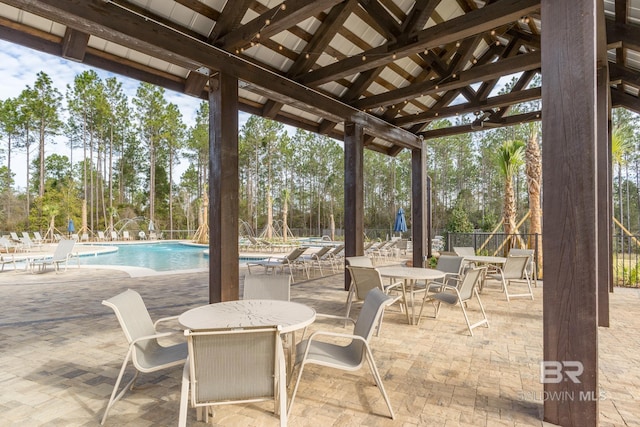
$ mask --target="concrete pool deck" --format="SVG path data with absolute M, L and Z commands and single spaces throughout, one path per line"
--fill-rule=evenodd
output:
M 373 353 L 396 414 L 396 420 L 389 419 L 386 408 L 367 368 L 351 373 L 313 366 L 306 368 L 288 425 L 294 426 L 542 426 L 543 388 L 539 381 L 539 364 L 542 358 L 542 284 L 535 288 L 535 300 L 515 299 L 507 303 L 496 282 L 481 293 L 491 327 L 474 329 L 475 337 L 469 337 L 459 308 L 444 306 L 438 319 L 424 317 L 418 326 L 408 326 L 405 317 L 395 306 L 386 311 L 380 336 L 372 338 Z M 126 350 L 126 342 L 114 314 L 100 302 L 131 287 L 141 293 L 153 319 L 178 314 L 208 302 L 208 275 L 207 271 L 132 277 L 126 271 L 71 267 L 65 273 L 32 274 L 22 271 L 0 273 L 0 417 L 3 426 L 98 426 Z M 604 398 L 600 403 L 600 426 L 640 426 L 640 289 L 616 289 L 611 296 L 611 328 L 599 328 L 600 383 Z M 182 368 L 140 375 L 138 386 L 113 407 L 106 426 L 172 426 L 177 424 Z M 344 276 L 342 272 L 309 280 L 297 277 L 291 291 L 292 300 L 310 305 L 322 313 L 343 314 L 345 305 Z M 222 406 L 215 408 L 214 426 L 279 426 L 271 402 Z M 316 322 L 312 327 L 344 332 L 343 324 Z M 195 410 L 189 410 L 188 426 L 206 425 L 195 420 Z M 470 317 L 478 316 L 476 305 L 470 304 Z M 130 365 L 126 377 L 134 372 Z M 356 316 L 360 305 L 353 308 Z

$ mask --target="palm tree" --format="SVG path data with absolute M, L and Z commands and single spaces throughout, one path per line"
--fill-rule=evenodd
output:
M 541 195 L 542 173 L 541 154 L 540 147 L 538 143 L 538 133 L 539 125 L 535 123 L 529 123 L 529 136 L 526 147 L 525 154 L 526 163 L 525 170 L 527 181 L 530 215 L 530 237 L 528 240 L 528 247 L 535 250 L 535 235 L 542 239 L 542 222 Z M 537 248 L 538 251 L 536 263 L 538 269 L 541 269 L 542 263 L 542 244 L 539 240 Z
M 496 163 L 504 180 L 504 191 L 503 222 L 504 232 L 508 235 L 514 233 L 516 228 L 516 206 L 513 179 L 519 169 L 524 163 L 524 142 L 516 140 L 510 140 L 503 143 L 496 153 Z

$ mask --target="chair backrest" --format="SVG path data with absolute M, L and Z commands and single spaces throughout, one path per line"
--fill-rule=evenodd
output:
M 113 309 L 129 345 L 136 339 L 147 336 L 155 335 L 156 331 L 145 304 L 140 294 L 133 290 L 130 289 L 106 300 L 102 300 L 102 304 Z M 146 358 L 157 350 L 160 346 L 155 338 L 150 340 L 143 340 L 135 344 L 132 358 L 135 365 L 138 369 L 145 366 L 152 366 L 156 364 Z
M 41 234 L 37 231 L 34 232 L 34 238 L 35 236 L 36 240 L 41 241 L 44 239 L 42 238 Z
M 521 279 L 525 277 L 525 272 L 528 264 L 530 260 L 530 256 L 508 256 L 506 261 L 502 269 L 504 279 Z
M 126 240 L 130 239 L 130 235 L 128 230 L 126 230 L 122 231 L 122 233 L 123 239 L 127 239 Z
M 111 231 L 111 240 L 118 240 L 118 236 L 117 232 L 113 231 Z
M 357 300 L 365 300 L 371 290 L 376 289 L 383 290 L 383 283 L 379 271 L 372 267 L 355 266 L 351 265 L 346 267 L 349 271 L 352 279 L 351 286 L 355 286 L 354 295 Z
M 464 276 L 459 286 L 458 284 L 458 289 L 461 301 L 458 301 L 461 303 L 470 299 L 473 295 L 473 290 L 478 284 L 481 279 L 483 271 L 487 268 L 485 267 L 474 267 L 476 268 L 469 269 Z
M 307 249 L 306 247 L 298 247 L 294 249 L 284 258 L 283 262 L 290 262 L 294 261 L 300 257 Z
M 371 338 L 373 332 L 386 306 L 390 305 L 395 300 L 380 289 L 373 289 L 367 294 L 362 308 L 360 312 L 354 328 L 354 335 L 358 335 L 367 341 Z M 354 346 L 358 346 L 363 350 L 363 342 L 356 340 L 349 345 Z
M 9 252 L 10 248 L 15 248 L 16 246 L 13 242 L 9 241 L 6 237 L 0 237 L 0 245 L 2 245 L 6 251 L 7 252 Z
M 279 327 L 252 328 L 197 331 L 185 330 L 188 346 L 192 405 L 229 401 L 245 401 L 255 399 L 271 399 L 276 397 L 275 381 L 284 381 L 284 367 Z
M 333 249 L 330 253 L 332 256 L 336 256 L 341 252 L 343 251 L 345 246 L 344 244 L 341 244 L 339 245 Z
M 98 238 L 104 240 L 105 238 L 104 232 L 102 231 L 98 231 L 97 234 L 98 234 Z
M 73 249 L 75 244 L 75 240 L 67 239 L 60 240 L 55 249 L 52 258 L 55 261 L 61 261 L 66 259 Z
M 441 255 L 438 259 L 436 267 L 437 270 L 447 273 L 460 274 L 462 267 L 464 258 L 460 256 L 446 255 Z
M 313 254 L 311 255 L 313 259 L 321 260 L 332 248 L 331 246 L 323 246 L 317 251 Z
M 243 299 L 267 299 L 289 301 L 290 299 L 290 289 L 291 275 L 254 275 L 248 274 L 244 276 L 244 282 Z
M 28 232 L 25 231 L 23 232 L 22 233 L 23 238 L 31 240 Z
M 453 249 L 457 256 L 463 256 L 476 255 L 475 253 L 475 249 L 472 247 L 454 247 Z
M 16 232 L 10 232 L 10 235 L 13 240 L 18 241 L 20 240 L 19 237 Z
M 366 256 L 354 256 L 352 257 L 347 257 L 345 258 L 347 266 L 368 267 L 374 267 L 373 263 L 370 257 Z
M 89 241 L 89 234 L 87 233 L 82 233 L 81 240 L 84 241 Z M 75 234 L 76 238 L 77 241 L 77 234 Z
M 530 275 L 533 271 L 534 267 L 534 253 L 535 253 L 534 249 L 528 249 L 512 248 L 509 252 L 508 256 L 527 256 L 529 257 L 529 261 L 527 264 L 527 271 Z

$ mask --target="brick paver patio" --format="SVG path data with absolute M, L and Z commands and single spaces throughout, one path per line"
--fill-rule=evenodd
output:
M 443 307 L 437 320 L 426 316 L 417 327 L 407 325 L 405 316 L 395 306 L 386 311 L 381 335 L 372 339 L 373 353 L 396 413 L 396 420 L 389 419 L 386 407 L 366 367 L 352 374 L 309 365 L 305 372 L 288 425 L 300 426 L 542 426 L 543 388 L 539 381 L 539 364 L 542 357 L 542 285 L 535 289 L 536 300 L 517 299 L 508 303 L 494 282 L 481 293 L 491 328 L 477 328 L 470 338 L 458 307 Z M 2 426 L 98 426 L 126 350 L 125 340 L 112 311 L 99 303 L 103 300 L 131 287 L 142 294 L 153 319 L 178 314 L 207 302 L 207 272 L 157 275 L 133 278 L 122 271 L 72 267 L 65 273 L 32 274 L 21 271 L 0 273 L 0 418 Z M 640 289 L 617 289 L 611 296 L 611 327 L 599 330 L 601 402 L 599 424 L 603 426 L 640 426 Z M 153 374 L 141 374 L 137 387 L 113 407 L 106 424 L 113 426 L 152 426 L 177 425 L 181 367 Z M 342 273 L 300 282 L 292 286 L 292 299 L 313 306 L 318 312 L 343 314 L 346 293 L 342 290 L 344 278 Z M 216 407 L 213 424 L 223 426 L 277 426 L 280 420 L 273 414 L 273 403 L 266 403 Z M 312 326 L 344 331 L 342 324 L 317 323 Z M 195 410 L 189 410 L 189 425 L 206 425 L 195 420 Z M 469 310 L 472 320 L 479 314 L 473 302 Z

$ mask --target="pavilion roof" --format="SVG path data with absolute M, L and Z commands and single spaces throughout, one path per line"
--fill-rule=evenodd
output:
M 540 33 L 543 28 L 539 0 L 287 0 L 97 0 L 0 0 L 0 35 L 2 39 L 206 99 L 209 78 L 221 71 L 239 78 L 240 110 L 342 140 L 345 120 L 365 125 L 367 147 L 392 156 L 405 148 L 419 147 L 422 139 L 540 120 L 540 111 L 517 112 L 512 106 L 541 98 L 541 89 L 530 84 L 541 68 Z M 612 104 L 640 112 L 640 0 L 604 0 Z M 434 120 L 471 114 L 469 123 L 436 129 L 431 125 Z M 517 77 L 517 82 L 508 93 L 500 93 L 506 78 Z

